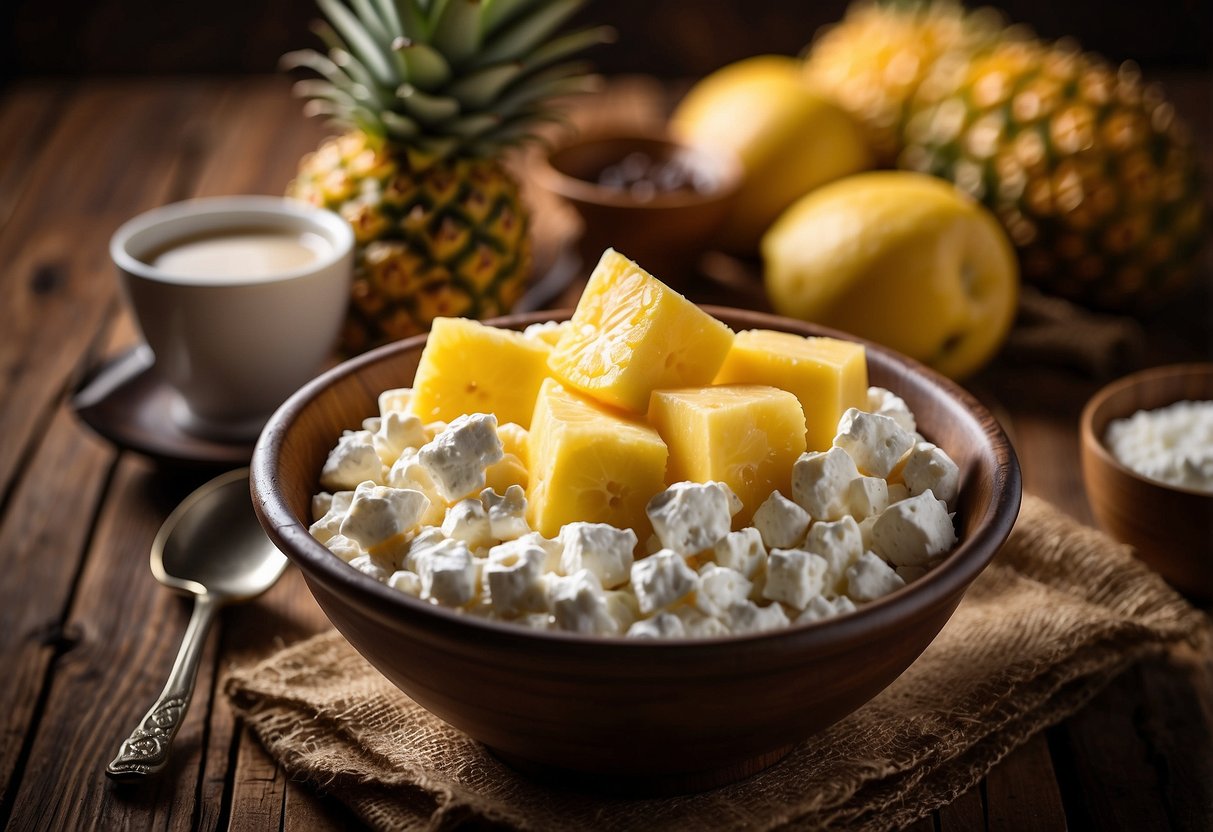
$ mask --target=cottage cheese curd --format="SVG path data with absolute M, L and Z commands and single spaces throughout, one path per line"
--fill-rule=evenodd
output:
M 1126 419 L 1115 420 L 1108 425 L 1105 438 L 1108 448 L 1120 462 L 1143 476 L 1163 483 L 1213 494 L 1213 401 L 1181 401 L 1166 407 L 1137 413 Z
M 646 512 L 655 532 L 641 548 L 635 530 L 588 522 L 567 523 L 551 540 L 528 527 L 526 490 L 517 483 L 495 489 L 492 468 L 509 459 L 521 469 L 517 450 L 526 444 L 526 431 L 515 424 L 499 425 L 492 414 L 472 414 L 426 426 L 404 413 L 409 391 L 386 391 L 380 398 L 381 415 L 340 437 L 320 473 L 326 491 L 314 497 L 312 534 L 350 566 L 406 594 L 468 613 L 537 628 L 636 638 L 694 638 L 758 632 L 847 614 L 925 574 L 957 543 L 950 508 L 959 490 L 959 469 L 943 450 L 924 440 L 903 400 L 875 386 L 869 391 L 868 410 L 847 410 L 829 451 L 804 453 L 794 465 L 790 496 L 774 491 L 756 508 L 751 526 L 731 529 L 742 501 L 723 483 L 678 482 L 651 497 Z

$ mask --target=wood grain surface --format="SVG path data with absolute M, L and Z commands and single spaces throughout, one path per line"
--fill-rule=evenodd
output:
M 295 569 L 253 605 L 227 610 L 210 639 L 193 705 L 165 776 L 134 790 L 113 787 L 102 768 L 163 683 L 188 617 L 188 604 L 153 581 L 146 555 L 160 521 L 205 474 L 159 469 L 134 454 L 118 453 L 77 423 L 65 404 L 76 381 L 103 359 L 131 345 L 137 336 L 121 306 L 107 253 L 108 237 L 122 220 L 155 205 L 196 195 L 281 192 L 301 155 L 316 144 L 324 128 L 304 119 L 281 78 L 25 81 L 0 93 L 0 387 L 0 668 L 0 826 L 15 829 L 165 829 L 330 830 L 356 828 L 356 820 L 338 801 L 291 780 L 249 736 L 219 691 L 229 669 L 329 626 Z M 1110 828 L 1205 830 L 1213 828 L 1213 653 L 1181 648 L 1145 661 L 1116 680 L 1081 712 L 1002 760 L 982 784 L 913 828 L 924 830 Z M 1045 497 L 1076 518 L 1092 524 L 1079 469 L 1078 413 L 1102 382 L 1060 369 L 1002 361 L 966 385 L 1001 418 L 1012 435 L 1028 491 Z M 1213 307 L 1207 293 L 1146 318 L 1146 366 L 1213 357 Z M 624 79 L 577 113 L 578 121 L 652 123 L 670 103 L 666 89 L 643 79 Z M 1162 79 L 1213 161 L 1208 76 L 1195 73 Z M 539 259 L 576 237 L 576 223 L 566 210 L 533 194 Z M 761 294 L 738 275 L 693 291 L 697 300 L 761 306 Z

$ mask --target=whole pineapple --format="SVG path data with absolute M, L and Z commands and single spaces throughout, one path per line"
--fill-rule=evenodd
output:
M 1143 85 L 1133 64 L 1116 68 L 1068 43 L 1048 44 L 1024 38 L 1005 41 L 966 60 L 940 64 L 917 90 L 903 134 L 898 166 L 948 178 L 996 212 L 1021 254 L 1023 277 L 1048 291 L 1101 309 L 1135 312 L 1174 294 L 1192 279 L 1203 239 L 1206 205 L 1196 157 L 1187 133 L 1158 89 Z
M 1045 44 L 1020 27 L 1000 28 L 989 11 L 967 12 L 950 0 L 855 5 L 843 21 L 817 37 L 806 57 L 806 70 L 813 83 L 870 126 L 886 151 L 885 162 L 949 179 L 994 210 L 1020 250 L 1024 278 L 1045 290 L 1096 308 L 1134 312 L 1162 300 L 1191 282 L 1206 220 L 1206 208 L 1196 157 L 1187 134 L 1158 90 L 1144 85 L 1131 63 L 1117 69 L 1065 42 Z
M 990 8 L 970 12 L 953 0 L 879 3 L 863 0 L 852 5 L 841 22 L 819 30 L 805 56 L 804 68 L 807 79 L 813 87 L 826 91 L 865 126 L 870 144 L 882 164 L 892 166 L 899 149 L 899 139 L 912 95 L 941 56 L 956 51 L 969 53 L 994 40 L 1002 29 L 1002 18 Z
M 586 0 L 348 0 L 317 0 L 328 22 L 316 25 L 328 55 L 309 49 L 284 56 L 284 66 L 309 68 L 323 77 L 297 83 L 295 92 L 310 99 L 305 112 L 328 117 L 344 131 L 304 158 L 287 194 L 340 213 L 354 228 L 358 248 L 350 309 L 342 339 L 343 350 L 352 353 L 427 330 L 434 317 L 458 315 L 481 318 L 508 312 L 521 295 L 531 267 L 528 221 L 518 184 L 500 161 L 504 150 L 533 138 L 538 123 L 556 118 L 548 102 L 556 96 L 593 90 L 596 80 L 581 61 L 568 60 L 586 47 L 608 40 L 611 30 L 599 27 L 553 36 Z

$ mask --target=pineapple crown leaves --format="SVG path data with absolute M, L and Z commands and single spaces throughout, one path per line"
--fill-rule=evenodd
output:
M 309 49 L 286 54 L 281 61 L 285 69 L 308 69 L 320 77 L 297 82 L 294 93 L 309 100 L 304 113 L 328 118 L 344 128 L 356 128 L 382 144 L 405 148 L 413 165 L 422 167 L 452 155 L 492 156 L 499 148 L 532 139 L 538 122 L 561 120 L 549 103 L 553 97 L 595 91 L 601 82 L 576 55 L 588 47 L 614 40 L 613 29 L 599 26 L 556 34 L 587 0 L 316 0 L 325 18 L 312 27 L 325 45 L 325 52 Z

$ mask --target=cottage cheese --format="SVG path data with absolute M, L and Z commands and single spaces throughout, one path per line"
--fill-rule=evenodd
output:
M 1114 420 L 1107 428 L 1105 442 L 1118 461 L 1145 477 L 1166 484 L 1213 494 L 1213 401 L 1181 401 L 1169 406 L 1149 411 L 1140 411 L 1126 419 Z
M 904 401 L 887 391 L 871 387 L 868 411 L 851 410 L 842 419 L 833 446 L 827 452 L 803 454 L 793 467 L 791 499 L 775 491 L 755 511 L 752 526 L 733 530 L 732 519 L 742 507 L 737 495 L 720 483 L 676 483 L 651 498 L 647 513 L 655 531 L 641 547 L 634 530 L 583 522 L 567 524 L 553 541 L 530 529 L 526 517 L 525 430 L 482 413 L 424 425 L 405 412 L 409 390 L 387 390 L 380 398 L 381 415 L 342 435 L 323 466 L 321 491 L 312 500 L 312 535 L 353 568 L 423 601 L 532 628 L 641 639 L 703 638 L 755 633 L 844 615 L 924 575 L 956 542 L 950 506 L 959 490 L 960 471 L 944 451 L 922 439 Z

